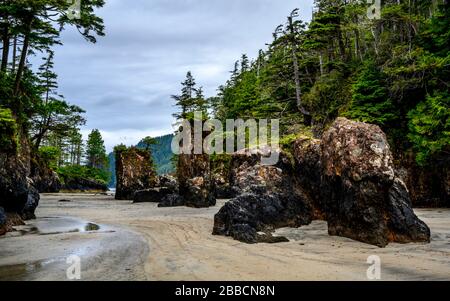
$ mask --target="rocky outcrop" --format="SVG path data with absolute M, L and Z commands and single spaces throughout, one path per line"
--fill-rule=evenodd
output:
M 213 234 L 233 237 L 235 239 L 247 243 L 255 243 L 262 242 L 269 243 L 284 242 L 288 240 L 283 237 L 273 237 L 272 232 L 278 228 L 285 227 L 298 227 L 309 224 L 313 217 L 313 211 L 310 203 L 298 187 L 295 181 L 293 163 L 289 155 L 279 150 L 269 150 L 278 153 L 279 159 L 277 164 L 273 166 L 267 166 L 262 163 L 262 156 L 266 157 L 268 152 L 266 149 L 249 149 L 233 153 L 230 166 L 231 170 L 230 183 L 232 189 L 237 196 L 227 203 L 215 217 Z
M 406 154 L 399 154 L 396 163 L 398 177 L 401 178 L 407 187 L 414 207 L 433 208 L 450 208 L 450 158 L 445 159 L 438 162 L 431 162 L 430 165 L 423 167 L 417 165 L 414 154 L 411 152 Z
M 430 242 L 430 230 L 413 212 L 408 191 L 404 183 L 396 176 L 391 152 L 385 135 L 379 127 L 363 123 L 353 122 L 340 117 L 324 135 L 321 141 L 308 138 L 301 138 L 293 144 L 294 161 L 281 151 L 279 163 L 273 166 L 265 166 L 261 164 L 261 154 L 253 152 L 236 153 L 233 157 L 231 167 L 231 184 L 238 196 L 225 205 L 215 217 L 214 234 L 230 236 L 238 240 L 249 243 L 283 241 L 280 237 L 275 239 L 269 234 L 275 229 L 281 227 L 299 227 L 309 223 L 314 219 L 322 219 L 327 221 L 330 235 L 341 236 L 382 247 L 391 242 Z
M 20 149 L 4 149 L 0 145 L 0 209 L 2 207 L 0 233 L 4 233 L 7 231 L 11 231 L 13 226 L 19 225 L 23 223 L 22 219 L 31 219 L 35 217 L 34 212 L 39 202 L 39 195 L 37 191 L 33 186 L 33 181 L 29 178 L 30 174 L 30 164 L 31 164 L 29 147 L 26 139 L 22 139 Z
M 162 201 L 165 197 L 172 193 L 173 193 L 170 189 L 163 187 L 159 188 L 155 188 L 137 191 L 135 192 L 134 197 L 133 199 L 134 203 L 158 203 Z
M 287 227 L 299 227 L 311 223 L 312 219 L 311 208 L 308 208 L 305 202 L 288 193 L 283 194 L 270 192 L 264 187 L 253 186 L 251 192 L 247 192 L 226 203 L 215 216 L 214 223 L 213 235 L 218 235 L 229 236 L 244 243 L 275 243 L 288 241 L 286 238 L 273 236 L 272 232 L 278 228 Z
M 159 186 L 163 188 L 165 188 L 169 190 L 173 193 L 177 193 L 178 191 L 178 183 L 176 178 L 170 175 L 163 175 L 159 176 Z
M 184 201 L 187 207 L 202 208 L 213 206 L 216 204 L 215 189 L 210 163 L 209 155 L 205 154 L 200 155 L 180 154 L 178 160 L 177 176 L 179 187 L 179 194 Z
M 232 156 L 227 154 L 223 154 L 221 155 L 215 155 L 211 160 L 211 166 L 217 199 L 230 199 L 236 196 L 236 192 L 233 189 L 231 185 L 231 164 Z
M 21 226 L 25 224 L 22 218 L 19 214 L 15 213 L 11 213 L 5 212 L 5 211 L 1 206 L 0 209 L 0 236 L 4 235 L 8 232 L 9 232 L 13 231 L 13 227 L 17 226 Z
M 133 200 L 136 191 L 148 189 L 156 187 L 158 181 L 156 173 L 153 166 L 153 163 L 150 151 L 146 150 L 142 150 L 135 147 L 124 150 L 116 151 L 116 176 L 117 182 L 115 199 L 120 200 Z
M 24 159 L 14 154 L 2 153 L 4 154 L 0 154 L 0 207 L 4 208 L 6 212 L 14 212 L 21 213 L 28 199 L 29 189 L 29 182 L 27 178 L 29 171 L 27 164 Z
M 33 158 L 31 166 L 31 178 L 33 181 L 35 187 L 39 193 L 56 193 L 60 191 L 62 187 L 61 181 L 57 173 L 47 166 L 46 162 L 38 158 Z
M 160 202 L 159 201 L 158 207 L 162 208 L 169 207 L 176 207 L 185 206 L 185 201 L 183 197 L 178 194 L 174 193 L 175 194 L 170 194 L 163 197 Z
M 314 212 L 314 219 L 320 220 L 324 220 L 326 219 L 324 198 L 322 196 L 322 175 L 321 152 L 321 141 L 307 137 L 303 137 L 294 142 L 293 149 L 293 153 L 295 161 L 295 170 L 294 177 L 298 188 L 302 191 L 304 196 L 306 197 Z
M 91 179 L 84 178 L 80 178 L 76 177 L 77 178 L 70 178 L 64 179 L 64 183 L 61 188 L 61 191 L 66 192 L 104 192 L 108 191 L 108 188 L 106 183 Z
M 322 198 L 325 202 L 326 217 L 330 235 L 342 236 L 382 247 L 391 242 L 430 242 L 430 230 L 413 212 L 407 190 L 403 182 L 395 177 L 392 155 L 385 135 L 378 126 L 350 121 L 344 118 L 339 118 L 329 130 L 325 132 L 321 144 L 322 184 Z
M 26 220 L 36 219 L 35 212 L 39 204 L 40 198 L 40 196 L 38 190 L 34 187 L 33 182 L 30 178 L 28 181 L 29 185 L 29 189 L 28 193 L 27 200 L 20 214 L 21 218 L 25 220 Z
M 293 194 L 297 193 L 293 184 L 293 165 L 291 159 L 286 153 L 279 150 L 271 150 L 269 151 L 277 152 L 279 159 L 277 164 L 272 166 L 262 164 L 262 156 L 266 157 L 269 150 L 266 149 L 248 149 L 237 152 L 232 155 L 231 164 L 231 171 L 230 184 L 236 195 L 248 192 L 252 189 L 253 186 L 260 186 L 265 187 L 267 191 L 274 192 L 284 193 L 288 191 Z

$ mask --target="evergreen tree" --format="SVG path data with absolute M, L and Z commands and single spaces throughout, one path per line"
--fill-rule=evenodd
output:
M 94 129 L 89 135 L 86 146 L 87 166 L 92 168 L 103 169 L 107 168 L 107 157 L 104 142 L 101 135 L 100 130 Z

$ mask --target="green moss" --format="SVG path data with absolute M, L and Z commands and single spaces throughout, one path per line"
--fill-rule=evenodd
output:
M 11 110 L 3 108 L 0 108 L 0 150 L 7 152 L 16 152 L 18 147 L 17 126 L 15 119 L 13 118 Z

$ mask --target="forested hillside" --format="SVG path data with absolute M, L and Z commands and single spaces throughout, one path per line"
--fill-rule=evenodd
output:
M 423 166 L 448 160 L 450 152 L 450 96 L 449 89 L 450 67 L 450 10 L 448 1 L 411 1 L 399 0 L 383 1 L 381 19 L 370 20 L 367 16 L 367 4 L 352 1 L 316 0 L 312 23 L 307 24 L 297 18 L 298 11 L 294 10 L 287 18 L 285 23 L 275 29 L 272 40 L 267 49 L 261 50 L 256 59 L 250 60 L 246 54 L 237 62 L 229 80 L 220 89 L 220 94 L 210 101 L 216 116 L 223 120 L 227 118 L 280 118 L 284 137 L 302 131 L 310 131 L 317 137 L 336 117 L 342 116 L 379 125 L 386 131 L 397 154 L 402 154 L 412 150 L 418 163 Z

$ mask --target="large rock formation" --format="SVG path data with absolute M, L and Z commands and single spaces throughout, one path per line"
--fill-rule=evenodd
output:
M 4 233 L 7 231 L 11 231 L 13 226 L 19 225 L 23 223 L 22 219 L 30 219 L 35 218 L 34 212 L 39 202 L 39 195 L 37 191 L 33 186 L 33 181 L 29 178 L 30 174 L 31 157 L 27 141 L 24 137 L 21 139 L 20 148 L 16 147 L 5 147 L 5 145 L 0 145 L 0 226 L 0 233 Z
M 285 153 L 278 150 L 270 150 L 279 154 L 279 162 L 273 166 L 262 165 L 262 157 L 267 155 L 269 151 L 265 149 L 249 149 L 233 153 L 230 166 L 231 170 L 230 185 L 237 196 L 225 205 L 215 217 L 213 234 L 230 236 L 237 240 L 247 243 L 255 243 L 262 242 L 271 243 L 288 241 L 283 237 L 273 237 L 271 233 L 276 229 L 282 227 L 298 227 L 309 224 L 313 217 L 313 211 L 310 202 L 305 198 L 303 193 L 298 187 L 295 181 L 293 163 L 290 157 Z
M 339 118 L 328 131 L 324 133 L 321 145 L 321 160 L 323 176 L 322 181 L 322 198 L 326 204 L 325 210 L 329 228 L 329 234 L 346 237 L 382 247 L 386 246 L 390 242 L 430 242 L 430 230 L 413 212 L 407 190 L 403 182 L 395 177 L 392 155 L 385 135 L 378 126 L 350 121 L 344 118 Z
M 146 150 L 142 150 L 135 147 L 128 148 L 130 149 L 116 151 L 116 174 L 117 182 L 115 199 L 120 200 L 133 200 L 136 191 L 154 188 L 158 183 L 158 179 L 153 166 L 153 163 L 150 151 Z
M 282 194 L 267 191 L 265 187 L 252 186 L 251 192 L 245 193 L 237 197 L 226 203 L 224 207 L 215 215 L 213 234 L 218 235 L 230 236 L 237 240 L 247 243 L 257 243 L 261 242 L 270 243 L 284 242 L 289 241 L 285 238 L 272 236 L 272 232 L 278 228 L 287 227 L 299 227 L 311 223 L 312 219 L 311 208 L 308 208 L 306 204 L 293 195 L 288 193 Z
M 189 207 L 200 208 L 214 206 L 216 203 L 214 179 L 212 175 L 209 155 L 205 154 L 198 155 L 192 154 L 181 154 L 178 158 L 177 176 L 179 187 L 179 194 L 184 201 L 185 205 Z
M 322 141 L 302 137 L 293 145 L 294 157 L 293 163 L 288 155 L 281 152 L 278 164 L 269 167 L 261 164 L 261 154 L 250 152 L 237 153 L 233 157 L 231 165 L 231 185 L 239 196 L 227 203 L 215 217 L 214 234 L 231 236 L 236 239 L 247 243 L 283 241 L 283 239 L 271 237 L 270 232 L 278 227 L 297 227 L 307 224 L 314 219 L 323 219 L 328 221 L 329 234 L 346 237 L 382 247 L 391 242 L 430 242 L 430 230 L 413 212 L 408 191 L 404 183 L 395 175 L 392 155 L 385 135 L 378 126 L 350 121 L 340 117 L 324 135 Z

